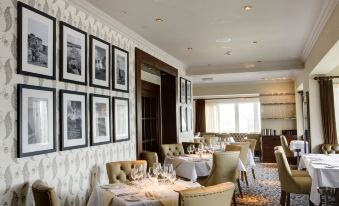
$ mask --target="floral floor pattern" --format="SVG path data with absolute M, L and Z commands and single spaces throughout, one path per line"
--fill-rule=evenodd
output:
M 251 173 L 249 168 L 247 173 L 249 184 L 248 188 L 245 183 L 241 182 L 244 197 L 242 199 L 237 191 L 237 206 L 274 206 L 279 205 L 280 197 L 280 186 L 277 167 L 275 163 L 256 163 L 255 173 L 256 175 L 256 180 L 254 180 Z M 307 206 L 309 199 L 307 195 L 301 195 L 291 194 L 291 206 Z

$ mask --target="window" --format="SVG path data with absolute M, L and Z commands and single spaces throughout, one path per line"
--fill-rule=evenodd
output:
M 236 132 L 246 133 L 255 132 L 260 132 L 260 106 L 258 98 L 253 98 L 249 99 L 216 100 L 206 100 L 206 128 L 207 132 L 227 133 Z
M 338 84 L 334 84 L 333 86 L 334 90 L 334 95 L 335 111 L 336 127 L 337 129 L 337 138 L 339 138 L 339 82 Z

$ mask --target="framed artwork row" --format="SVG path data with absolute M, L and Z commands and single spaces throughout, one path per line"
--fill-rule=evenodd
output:
M 181 106 L 180 109 L 180 124 L 181 132 L 186 132 L 191 131 L 193 130 L 192 115 L 192 108 L 187 107 L 183 106 Z
M 54 152 L 57 152 L 56 139 L 56 89 L 44 87 L 19 84 L 18 91 L 18 157 L 23 157 Z M 95 94 L 89 94 L 90 130 L 90 146 L 112 143 L 110 142 L 118 142 L 130 140 L 129 113 L 129 98 L 113 97 Z M 87 100 L 87 93 L 78 92 L 66 90 L 60 90 L 59 95 L 60 142 L 60 151 L 88 147 Z
M 185 79 L 181 77 L 180 80 L 180 103 L 184 103 L 188 104 L 192 102 L 192 86 L 191 81 Z
M 113 45 L 92 35 L 89 36 L 89 54 L 87 51 L 87 33 L 67 23 L 60 21 L 59 24 L 59 44 L 60 54 L 59 58 L 60 70 L 60 81 L 84 85 L 88 85 L 87 56 L 89 55 L 89 69 L 90 75 L 89 86 L 96 87 L 107 89 L 111 89 L 111 78 L 112 80 L 112 89 L 124 92 L 129 92 L 129 52 Z M 56 18 L 42 12 L 19 1 L 17 5 L 18 13 L 18 25 L 17 29 L 18 35 L 18 51 L 17 72 L 20 74 L 55 80 L 56 76 Z M 111 65 L 111 57 L 113 62 Z

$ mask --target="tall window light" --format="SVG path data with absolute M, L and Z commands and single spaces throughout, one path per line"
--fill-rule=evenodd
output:
M 210 100 L 206 100 L 206 128 L 207 132 L 226 133 L 240 132 L 241 133 L 257 133 L 261 131 L 260 118 L 260 105 L 259 98 L 249 98 L 245 99 L 226 99 Z
M 333 85 L 334 95 L 335 111 L 336 126 L 337 130 L 337 137 L 339 137 L 339 83 L 334 83 Z

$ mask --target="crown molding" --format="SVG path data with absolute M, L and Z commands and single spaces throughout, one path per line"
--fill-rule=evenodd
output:
M 82 10 L 93 17 L 112 28 L 114 30 L 131 40 L 141 49 L 146 48 L 151 52 L 151 55 L 154 55 L 161 60 L 171 65 L 179 70 L 185 74 L 186 72 L 187 65 L 158 47 L 142 37 L 134 31 L 122 24 L 111 16 L 103 11 L 99 9 L 92 4 L 85 0 L 68 0 L 72 5 Z
M 334 10 L 338 2 L 338 0 L 326 0 L 328 1 L 324 4 L 320 14 L 317 20 L 315 25 L 312 30 L 307 40 L 303 51 L 301 57 L 301 59 L 305 62 L 308 57 L 310 54 L 315 44 L 324 28 L 326 24 Z

